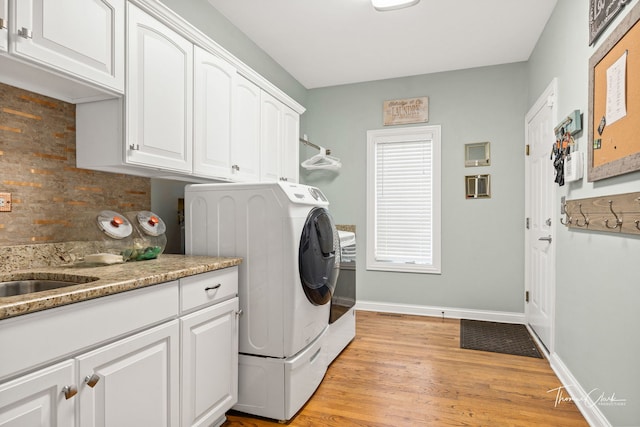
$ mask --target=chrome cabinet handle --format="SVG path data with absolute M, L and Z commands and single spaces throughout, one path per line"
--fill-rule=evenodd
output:
M 537 240 L 542 241 L 546 241 L 550 243 L 552 242 L 552 237 L 550 236 L 546 237 L 541 237 Z
M 130 150 L 134 151 L 138 151 L 139 149 L 139 144 L 130 144 L 129 146 Z
M 73 385 L 70 385 L 63 387 L 62 392 L 67 400 L 71 398 L 77 394 L 77 387 Z
M 243 311 L 242 309 L 238 309 L 240 310 L 236 311 L 236 316 L 238 317 L 242 315 L 243 315 Z
M 232 171 L 237 172 L 241 171 L 240 170 L 240 169 L 239 165 L 232 165 Z
M 206 286 L 205 291 L 214 290 L 215 290 L 221 287 L 221 284 L 215 284 L 217 285 L 207 287 Z
M 17 31 L 17 34 L 22 37 L 26 39 L 32 39 L 33 34 L 31 33 L 33 32 L 25 27 L 23 27 Z
M 94 388 L 97 383 L 99 382 L 100 378 L 97 374 L 93 374 L 85 377 L 84 381 L 89 387 Z

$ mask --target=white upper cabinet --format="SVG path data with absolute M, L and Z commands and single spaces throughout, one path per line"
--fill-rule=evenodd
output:
M 222 177 L 227 177 L 232 174 L 231 151 L 232 123 L 232 102 L 237 70 L 227 62 L 196 46 L 194 52 L 194 174 L 199 176 Z
M 258 181 L 260 177 L 260 105 L 261 90 L 258 86 L 241 76 L 237 76 L 234 95 L 233 112 L 233 135 L 231 145 L 231 154 L 233 174 L 231 178 L 235 181 Z
M 298 182 L 299 124 L 299 114 L 294 111 L 266 92 L 262 90 L 261 99 L 261 181 L 281 181 Z
M 128 4 L 128 38 L 127 45 L 128 53 L 126 111 L 126 132 L 125 145 L 127 163 L 136 165 L 149 166 L 171 171 L 192 172 L 193 121 L 193 44 L 132 4 Z
M 261 124 L 260 171 L 261 181 L 278 181 L 280 177 L 280 161 L 279 154 L 282 131 L 282 112 L 281 103 L 271 95 L 263 91 L 261 94 Z
M 283 105 L 283 113 L 282 136 L 280 152 L 281 162 L 280 175 L 280 179 L 285 181 L 297 183 L 299 179 L 299 127 L 300 117 L 298 113 Z
M 8 30 L 7 26 L 8 22 L 8 0 L 0 0 L 0 52 L 6 52 L 8 49 Z
M 196 182 L 222 181 L 249 182 L 284 180 L 298 182 L 298 153 L 299 115 L 304 108 L 180 18 L 156 0 L 126 3 L 126 96 L 114 99 L 105 99 L 78 104 L 76 108 L 76 158 L 78 167 L 105 171 Z M 4 70 L 0 66 L 0 81 Z
M 72 76 L 113 90 L 120 93 L 124 91 L 124 8 L 125 0 L 12 0 L 11 6 L 12 16 L 9 22 L 10 33 L 9 42 L 10 53 L 21 59 L 51 68 Z M 3 2 L 6 10 L 6 0 L 0 0 L 0 7 Z

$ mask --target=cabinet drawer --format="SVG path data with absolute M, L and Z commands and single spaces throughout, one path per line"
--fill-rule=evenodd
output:
M 175 317 L 178 312 L 178 281 L 161 284 L 55 308 L 13 318 L 2 320 L 0 324 L 0 348 L 10 348 L 12 351 L 0 351 L 0 380 L 36 367 L 42 366 L 65 356 L 114 339 Z
M 238 271 L 237 266 L 211 272 L 187 277 L 180 280 L 181 311 L 185 312 L 231 298 L 237 295 L 238 285 Z

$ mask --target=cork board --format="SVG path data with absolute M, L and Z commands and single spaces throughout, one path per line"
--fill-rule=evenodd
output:
M 640 170 L 640 8 L 640 4 L 635 6 L 611 35 L 591 57 L 589 66 L 590 80 L 589 103 L 589 160 L 588 181 L 594 181 L 622 174 Z M 608 94 L 607 71 L 614 68 L 614 63 L 626 56 L 626 64 L 624 76 L 624 105 L 626 109 L 626 115 L 613 122 L 607 118 L 607 98 Z

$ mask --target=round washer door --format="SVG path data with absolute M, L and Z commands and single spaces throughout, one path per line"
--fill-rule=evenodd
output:
M 304 225 L 300 242 L 299 257 L 299 270 L 304 292 L 311 303 L 315 305 L 322 305 L 328 303 L 332 298 L 339 272 L 339 243 L 338 234 L 331 216 L 325 208 L 314 208 L 309 214 Z

